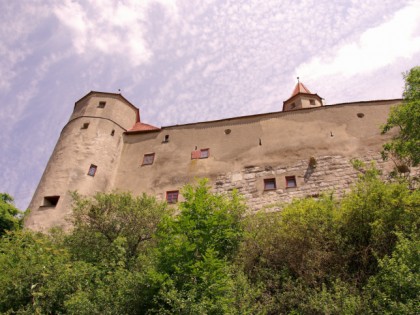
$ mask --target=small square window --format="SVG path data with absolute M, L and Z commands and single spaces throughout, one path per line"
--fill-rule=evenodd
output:
M 172 203 L 176 203 L 178 202 L 178 198 L 179 192 L 178 190 L 174 191 L 167 191 L 166 194 L 166 199 L 167 203 L 174 204 Z
M 45 196 L 44 199 L 43 205 L 41 206 L 48 207 L 55 207 L 57 205 L 60 198 L 60 196 Z
M 264 179 L 264 190 L 275 190 L 276 188 L 276 182 L 275 178 L 271 178 L 269 179 Z
M 87 123 L 83 123 L 82 127 L 80 128 L 83 129 L 88 129 L 89 125 L 88 121 Z
M 294 104 L 293 102 L 290 106 L 290 109 L 294 109 L 296 106 L 295 102 Z
M 93 177 L 94 176 L 95 176 L 97 170 L 97 166 L 92 164 L 91 165 L 89 169 L 88 174 L 88 175 Z
M 155 153 L 150 153 L 152 154 L 145 154 L 144 156 L 142 165 L 152 165 L 154 161 Z
M 209 149 L 201 149 L 200 152 L 200 159 L 204 159 L 209 157 Z
M 292 188 L 297 187 L 296 181 L 296 177 L 294 176 L 286 176 L 286 188 Z
M 98 108 L 105 108 L 106 104 L 106 102 L 104 101 L 100 101 L 98 105 Z
M 315 105 L 315 100 L 314 99 L 310 99 L 310 101 L 309 99 L 310 105 Z

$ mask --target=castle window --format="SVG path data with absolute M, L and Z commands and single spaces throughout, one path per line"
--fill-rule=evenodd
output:
M 166 194 L 166 199 L 167 203 L 171 204 L 176 203 L 178 202 L 178 198 L 179 192 L 178 190 L 174 191 L 167 191 Z
M 309 99 L 310 105 L 315 105 L 315 100 L 314 99 L 310 99 L 310 101 Z
M 91 163 L 88 173 L 88 175 L 93 177 L 94 176 L 95 176 L 97 170 L 97 166 L 92 164 Z
M 98 108 L 105 108 L 106 104 L 106 102 L 104 101 L 100 101 L 98 105 Z
M 169 135 L 165 135 L 163 143 L 164 142 L 165 143 L 169 142 Z
M 46 207 L 55 207 L 57 205 L 60 198 L 60 196 L 45 196 L 44 198 L 43 205 L 41 206 Z
M 111 136 L 114 136 L 115 132 L 114 128 L 111 132 Z
M 276 188 L 276 182 L 275 178 L 271 178 L 269 179 L 264 179 L 264 190 L 275 190 Z
M 142 165 L 152 165 L 154 161 L 155 153 L 150 153 L 152 154 L 145 154 L 144 156 Z
M 296 181 L 296 177 L 294 176 L 287 176 L 285 177 L 286 181 L 286 188 L 292 188 L 297 187 Z
M 87 123 L 83 123 L 82 127 L 80 128 L 83 129 L 88 129 L 89 125 L 88 121 Z
M 209 157 L 209 149 L 207 148 L 208 149 L 195 150 L 191 152 L 191 159 L 205 159 Z
M 290 106 L 290 109 L 294 109 L 296 106 L 295 102 L 294 104 L 293 102 Z
M 201 149 L 200 152 L 200 159 L 204 159 L 209 157 L 209 150 L 208 148 L 206 149 Z

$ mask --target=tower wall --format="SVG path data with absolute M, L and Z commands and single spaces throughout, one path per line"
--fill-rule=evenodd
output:
M 52 154 L 29 207 L 31 211 L 25 225 L 31 229 L 43 230 L 52 226 L 69 226 L 67 219 L 71 212 L 71 192 L 76 190 L 84 195 L 91 195 L 99 191 L 110 191 L 113 187 L 113 180 L 122 148 L 122 133 L 133 126 L 136 120 L 137 109 L 118 94 L 109 94 L 92 92 L 76 103 L 69 121 L 62 131 L 60 137 Z M 92 164 L 97 167 L 96 172 L 90 175 L 88 173 Z

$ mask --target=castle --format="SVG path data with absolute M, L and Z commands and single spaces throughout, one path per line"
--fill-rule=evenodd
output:
M 317 197 L 320 192 L 333 190 L 338 194 L 342 194 L 357 177 L 357 173 L 351 166 L 351 159 L 356 158 L 367 161 L 375 160 L 380 168 L 391 167 L 380 158 L 381 146 L 391 135 L 381 136 L 379 126 L 386 121 L 390 108 L 400 103 L 401 99 L 365 101 L 324 106 L 322 97 L 309 91 L 302 83 L 298 82 L 290 98 L 283 102 L 283 111 L 164 127 L 160 128 L 141 122 L 139 110 L 120 94 L 92 91 L 76 102 L 70 119 L 64 127 L 29 206 L 31 212 L 25 223 L 26 227 L 36 230 L 44 230 L 54 226 L 68 226 L 66 219 L 71 213 L 71 192 L 76 190 L 83 195 L 92 195 L 98 192 L 129 191 L 136 195 L 145 192 L 172 203 L 183 200 L 179 190 L 184 184 L 193 182 L 195 178 L 207 177 L 216 192 L 230 191 L 235 188 L 244 195 L 251 211 L 257 211 L 269 204 L 281 201 L 289 201 L 294 197 Z

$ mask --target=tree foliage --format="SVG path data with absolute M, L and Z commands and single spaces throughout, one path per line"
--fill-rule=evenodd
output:
M 5 193 L 0 193 L 0 237 L 7 231 L 15 230 L 22 227 L 22 219 L 18 216 L 22 214 L 13 204 L 14 199 L 9 194 Z
M 405 75 L 405 87 L 402 104 L 396 107 L 392 108 L 386 124 L 382 128 L 382 133 L 386 133 L 395 127 L 398 128 L 398 134 L 389 142 L 385 144 L 382 152 L 385 159 L 392 156 L 398 159 L 399 164 L 403 163 L 408 166 L 417 166 L 420 162 L 420 67 L 418 66 L 413 68 L 407 73 Z
M 244 216 L 246 209 L 240 196 L 235 192 L 223 195 L 213 194 L 204 180 L 194 185 L 187 185 L 182 191 L 185 201 L 178 204 L 174 215 L 166 204 L 147 196 L 134 197 L 124 193 L 99 194 L 89 199 L 75 194 L 73 229 L 67 232 L 52 230 L 48 235 L 19 230 L 6 233 L 0 240 L 0 312 L 7 314 L 316 314 L 416 314 L 419 307 L 420 295 L 419 262 L 420 190 L 410 190 L 404 181 L 388 183 L 381 181 L 376 169 L 363 167 L 364 173 L 342 200 L 335 199 L 331 193 L 315 198 L 297 199 L 285 206 L 281 212 Z

